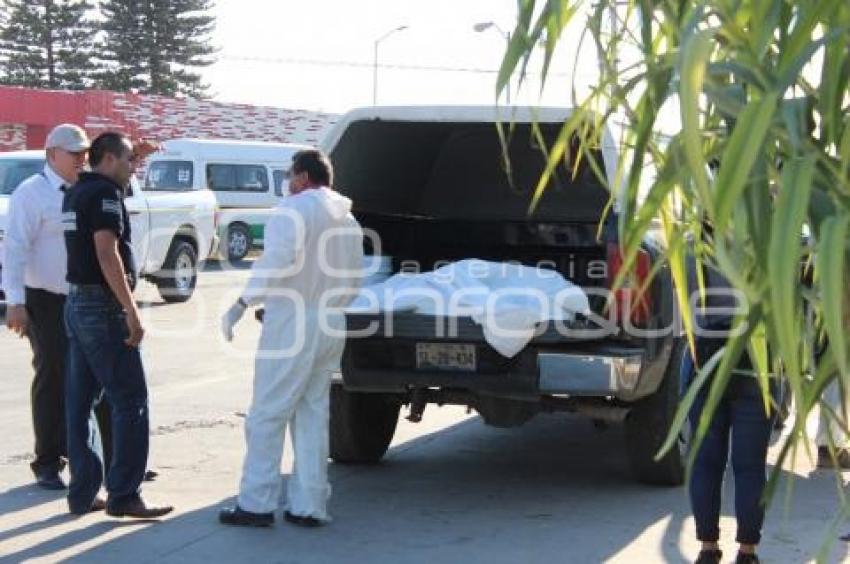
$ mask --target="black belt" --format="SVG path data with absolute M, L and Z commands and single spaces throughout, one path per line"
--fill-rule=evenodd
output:
M 105 295 L 112 296 L 111 290 L 106 286 L 102 284 L 72 284 L 69 285 L 69 295 L 82 295 L 86 294 L 91 295 Z
M 109 288 L 108 284 L 102 283 L 91 283 L 93 284 L 85 283 L 81 284 L 79 283 L 69 283 L 70 288 L 77 288 L 80 292 L 89 291 L 96 291 L 97 288 L 111 293 L 111 288 Z M 126 274 L 125 278 L 132 293 L 135 289 L 136 285 L 136 276 L 131 274 Z

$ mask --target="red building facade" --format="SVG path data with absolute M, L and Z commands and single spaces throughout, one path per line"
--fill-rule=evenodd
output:
M 92 137 L 105 130 L 118 130 L 135 137 L 144 137 L 161 141 L 181 137 L 250 140 L 317 144 L 326 129 L 336 118 L 334 114 L 189 99 L 179 99 L 148 95 L 102 91 L 54 91 L 0 86 L 0 151 L 43 148 L 48 131 L 60 123 L 73 123 L 84 127 Z

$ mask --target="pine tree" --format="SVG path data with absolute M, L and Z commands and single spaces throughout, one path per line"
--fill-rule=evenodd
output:
M 144 11 L 149 0 L 105 0 L 100 6 L 102 20 L 99 26 L 105 36 L 99 46 L 98 55 L 104 67 L 99 76 L 98 86 L 107 90 L 126 91 L 134 89 L 148 91 L 149 81 L 146 77 L 145 53 L 149 52 L 152 39 L 148 33 L 144 33 L 145 23 Z
M 206 88 L 195 69 L 211 64 L 214 49 L 209 43 L 209 34 L 214 26 L 214 17 L 207 14 L 212 6 L 212 0 L 104 0 L 100 6 L 105 21 L 102 26 L 105 36 L 101 56 L 110 67 L 103 77 L 103 85 L 108 88 L 122 90 L 136 88 L 142 92 L 172 96 L 178 93 L 203 98 Z
M 81 89 L 90 85 L 95 66 L 91 58 L 95 32 L 88 15 L 94 6 L 87 0 L 4 0 L 2 4 L 2 18 L 0 22 L 0 81 L 4 84 L 45 88 Z

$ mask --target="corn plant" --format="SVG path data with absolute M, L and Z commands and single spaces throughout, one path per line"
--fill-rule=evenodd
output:
M 591 159 L 604 124 L 622 123 L 620 142 L 625 151 L 610 189 L 617 202 L 620 241 L 627 266 L 633 263 L 645 233 L 659 223 L 665 244 L 664 262 L 673 278 L 687 336 L 693 334 L 686 282 L 686 261 L 689 253 L 704 265 L 718 269 L 745 298 L 747 307 L 736 316 L 734 333 L 713 364 L 704 366 L 682 404 L 665 448 L 671 447 L 699 386 L 710 385 L 707 405 L 693 440 L 698 444 L 742 354 L 749 353 L 767 405 L 769 377 L 782 373 L 797 408 L 788 440 L 782 445 L 777 468 L 790 461 L 805 441 L 805 421 L 827 385 L 837 381 L 844 398 L 850 384 L 847 336 L 850 325 L 850 296 L 847 273 L 850 214 L 850 3 L 846 0 L 594 0 L 518 0 L 518 20 L 497 79 L 497 95 L 509 86 L 509 77 L 524 78 L 533 51 L 542 43 L 544 81 L 556 46 L 564 33 L 583 33 L 583 44 L 597 53 L 599 80 L 585 96 L 566 85 L 575 113 L 564 123 L 559 140 L 547 148 L 550 167 L 539 183 L 531 211 L 547 183 L 547 175 L 568 157 L 571 143 L 579 140 L 581 158 Z M 660 114 L 672 104 L 678 108 L 679 124 L 667 135 L 661 135 Z M 847 422 L 847 414 L 825 408 L 832 419 Z M 778 472 L 774 472 L 767 495 L 772 494 Z

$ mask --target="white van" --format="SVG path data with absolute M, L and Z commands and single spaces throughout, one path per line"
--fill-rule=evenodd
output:
M 208 188 L 215 194 L 219 208 L 218 224 L 221 241 L 219 253 L 224 259 L 239 260 L 245 257 L 252 247 L 262 247 L 264 226 L 271 210 L 287 190 L 286 173 L 290 166 L 293 153 L 310 147 L 296 144 L 247 141 L 186 139 L 182 138 L 163 142 L 163 150 L 150 156 L 145 176 L 145 186 L 156 189 L 185 190 Z

